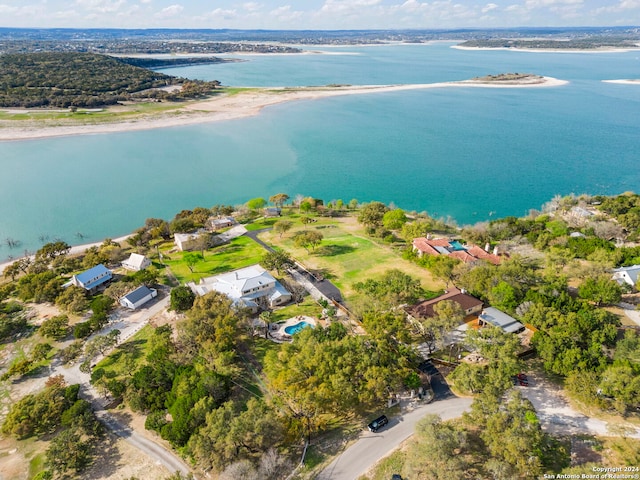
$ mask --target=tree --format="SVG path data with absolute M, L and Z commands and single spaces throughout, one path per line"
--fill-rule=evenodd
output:
M 390 230 L 397 230 L 401 228 L 407 222 L 407 218 L 404 211 L 400 209 L 395 209 L 386 212 L 383 216 L 382 223 L 384 227 Z
M 428 268 L 429 270 L 435 278 L 445 281 L 447 287 L 454 281 L 454 267 L 460 263 L 460 261 L 446 255 L 440 255 L 436 257 L 433 257 Z
M 279 220 L 274 223 L 273 228 L 276 233 L 279 233 L 280 238 L 281 238 L 283 234 L 290 230 L 294 224 L 290 221 L 286 220 Z
M 409 444 L 406 455 L 406 460 L 403 473 L 408 478 L 427 478 L 435 480 L 447 480 L 457 478 L 464 478 L 466 465 L 464 456 L 460 454 L 467 444 L 465 432 L 457 429 L 452 425 L 444 422 L 436 415 L 428 415 L 416 424 L 414 441 Z
M 188 310 L 192 307 L 196 297 L 192 290 L 186 286 L 179 286 L 171 290 L 170 299 L 170 309 L 177 312 L 183 312 Z
M 41 335 L 58 340 L 66 337 L 69 333 L 69 318 L 65 315 L 59 315 L 46 320 L 42 323 L 38 331 Z
M 287 194 L 283 193 L 279 193 L 274 195 L 269 198 L 269 202 L 273 203 L 276 207 L 282 208 L 283 205 L 288 201 L 290 197 Z
M 185 263 L 188 267 L 191 273 L 195 272 L 194 271 L 194 266 L 201 261 L 205 260 L 200 252 L 183 252 L 183 259 Z
M 56 298 L 56 305 L 66 312 L 77 314 L 87 310 L 89 306 L 89 302 L 86 296 L 86 292 L 83 288 L 73 285 L 71 285 L 65 289 L 61 295 Z
M 81 471 L 91 463 L 90 446 L 75 429 L 68 429 L 63 431 L 54 438 L 47 450 L 47 466 L 53 471 L 57 473 L 62 474 L 70 470 L 77 472 Z
M 358 222 L 369 228 L 376 228 L 381 227 L 385 213 L 389 210 L 387 206 L 380 202 L 374 201 L 361 208 L 358 214 Z
M 618 303 L 621 299 L 622 293 L 622 289 L 618 283 L 607 275 L 600 275 L 595 277 L 591 276 L 585 279 L 578 289 L 580 297 L 593 302 L 598 306 L 605 304 L 613 304 Z
M 261 197 L 257 197 L 257 198 L 250 199 L 246 204 L 249 209 L 253 211 L 262 209 L 267 203 L 265 199 Z
M 397 269 L 390 269 L 383 274 L 379 279 L 369 279 L 364 282 L 359 282 L 354 285 L 355 289 L 368 295 L 373 298 L 387 302 L 395 306 L 404 303 L 415 303 L 424 293 L 419 280 L 412 277 Z
M 67 255 L 72 247 L 62 240 L 59 240 L 54 242 L 48 243 L 42 246 L 36 253 L 36 259 L 45 259 L 49 261 L 53 260 L 57 257 Z
M 308 253 L 316 248 L 322 241 L 323 237 L 322 233 L 315 231 L 303 231 L 301 232 L 297 232 L 294 237 L 294 244 L 299 247 L 302 247 L 306 249 Z
M 288 253 L 282 250 L 275 250 L 265 254 L 260 262 L 263 267 L 270 270 L 277 270 L 278 274 L 280 274 L 282 270 L 289 268 L 294 264 L 294 262 L 291 257 Z

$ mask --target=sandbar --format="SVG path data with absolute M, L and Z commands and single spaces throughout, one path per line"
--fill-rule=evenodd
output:
M 175 109 L 162 113 L 142 114 L 128 120 L 89 124 L 78 123 L 68 124 L 49 122 L 45 120 L 0 120 L 0 141 L 14 141 L 54 137 L 124 132 L 189 125 L 237 119 L 257 115 L 265 107 L 291 101 L 312 100 L 345 95 L 380 93 L 435 88 L 470 87 L 491 88 L 517 88 L 552 87 L 564 85 L 569 82 L 549 77 L 537 77 L 532 81 L 498 82 L 471 80 L 423 84 L 379 85 L 303 87 L 251 88 L 238 93 L 228 94 L 224 93 L 204 100 L 177 105 Z
M 636 85 L 640 85 L 640 79 L 615 79 L 613 80 L 602 80 L 603 83 L 621 84 Z
M 462 50 L 490 51 L 494 50 L 499 51 L 529 52 L 536 53 L 591 53 L 595 54 L 600 53 L 623 53 L 640 50 L 640 45 L 636 48 L 632 47 L 600 47 L 591 49 L 567 48 L 560 48 L 556 49 L 552 48 L 532 48 L 510 47 L 473 47 L 458 45 L 453 45 L 451 48 Z

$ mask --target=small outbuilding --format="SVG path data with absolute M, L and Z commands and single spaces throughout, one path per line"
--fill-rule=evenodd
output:
M 140 307 L 148 302 L 157 296 L 157 290 L 149 288 L 145 286 L 141 286 L 120 299 L 120 304 L 125 307 L 134 310 Z
M 122 262 L 122 267 L 128 270 L 135 271 L 140 271 L 145 269 L 151 265 L 151 262 L 146 256 L 135 253 L 131 253 L 129 258 Z
M 486 307 L 478 317 L 479 326 L 490 325 L 500 328 L 507 333 L 520 333 L 525 330 L 525 326 L 514 318 L 499 310 L 493 307 Z

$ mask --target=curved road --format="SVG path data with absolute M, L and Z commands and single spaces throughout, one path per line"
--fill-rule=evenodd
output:
M 444 420 L 459 417 L 472 404 L 472 399 L 468 398 L 449 397 L 443 400 L 437 400 L 432 403 L 418 407 L 398 417 L 391 418 L 388 425 L 376 433 L 368 432 L 364 433 L 358 441 L 347 449 L 316 477 L 317 480 L 353 480 L 362 475 L 379 460 L 393 452 L 400 444 L 414 433 L 416 423 L 427 414 L 437 414 Z
M 81 384 L 81 396 L 92 404 L 93 409 L 96 415 L 108 429 L 151 458 L 168 469 L 172 473 L 179 472 L 186 476 L 191 472 L 188 466 L 170 450 L 137 433 L 104 410 L 103 402 L 100 397 L 90 384 L 90 375 L 81 372 L 78 365 L 68 366 L 57 363 L 52 366 L 50 375 L 62 374 L 69 384 Z M 116 328 L 121 331 L 119 344 L 126 340 L 146 325 L 151 318 L 166 308 L 169 302 L 169 296 L 157 301 L 147 308 L 136 312 L 139 316 L 133 322 L 131 317 L 116 322 L 112 322 L 97 334 L 103 335 Z

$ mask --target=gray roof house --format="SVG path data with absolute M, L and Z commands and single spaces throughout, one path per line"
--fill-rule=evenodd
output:
M 134 310 L 138 308 L 151 300 L 157 296 L 157 290 L 149 288 L 145 286 L 141 286 L 120 299 L 120 304 L 125 307 Z
M 112 272 L 103 265 L 100 264 L 79 274 L 73 276 L 69 283 L 76 286 L 83 288 L 88 291 L 93 292 L 100 286 L 108 282 L 112 279 Z
M 618 282 L 622 286 L 626 284 L 634 288 L 638 285 L 638 280 L 640 273 L 640 265 L 632 265 L 634 266 L 624 267 L 614 269 L 612 279 Z
M 488 325 L 492 325 L 500 328 L 507 333 L 520 333 L 525 330 L 525 326 L 514 318 L 499 310 L 493 307 L 486 307 L 478 317 L 479 326 Z
M 248 308 L 255 312 L 261 307 L 273 307 L 287 303 L 292 299 L 291 295 L 275 278 L 259 265 L 254 265 L 226 273 L 201 279 L 199 284 L 192 282 L 188 285 L 196 295 L 202 296 L 212 291 L 216 291 L 222 293 L 231 299 L 235 305 Z

